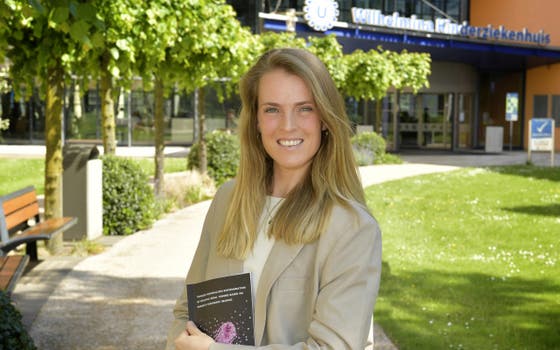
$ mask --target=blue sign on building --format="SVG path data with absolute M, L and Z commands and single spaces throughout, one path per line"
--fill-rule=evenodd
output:
M 543 119 L 545 118 L 537 119 L 535 118 L 531 120 L 531 138 L 553 138 L 553 119 Z

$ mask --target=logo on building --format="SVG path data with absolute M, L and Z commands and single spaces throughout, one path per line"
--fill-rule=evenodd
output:
M 303 9 L 304 13 L 304 17 L 310 27 L 318 31 L 325 31 L 332 28 L 338 19 L 339 11 L 337 2 L 332 0 L 306 0 Z

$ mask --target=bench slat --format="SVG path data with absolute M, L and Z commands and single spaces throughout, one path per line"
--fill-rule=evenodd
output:
M 22 208 L 16 211 L 13 211 L 9 214 L 5 214 L 6 218 L 7 229 L 10 230 L 20 224 L 34 217 L 39 214 L 39 206 L 37 202 L 29 204 Z
M 49 240 L 55 235 L 61 233 L 78 222 L 76 217 L 64 217 L 62 218 L 54 218 L 41 222 L 21 233 L 11 237 L 9 242 L 7 242 L 2 246 L 0 248 L 2 251 L 7 252 L 22 244 L 32 242 L 39 240 Z
M 10 255 L 12 256 L 0 257 L 0 290 L 5 290 L 10 294 L 13 290 L 17 281 L 22 274 L 30 258 L 26 255 Z
M 55 235 L 60 232 L 74 225 L 77 221 L 77 217 L 64 217 L 60 218 L 54 218 L 43 221 L 39 223 L 25 231 L 22 235 L 25 236 L 39 236 L 51 239 L 50 236 Z
M 30 204 L 37 203 L 37 196 L 35 190 L 30 190 L 30 191 L 22 194 L 16 197 L 4 200 L 3 203 L 4 213 L 7 217 L 12 213 L 19 210 L 22 207 L 24 207 Z

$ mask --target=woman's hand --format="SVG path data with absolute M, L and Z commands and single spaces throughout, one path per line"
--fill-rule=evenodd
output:
M 215 342 L 211 337 L 200 331 L 192 321 L 188 321 L 186 328 L 186 331 L 181 333 L 178 338 L 175 339 L 175 346 L 177 350 L 208 350 L 211 344 Z

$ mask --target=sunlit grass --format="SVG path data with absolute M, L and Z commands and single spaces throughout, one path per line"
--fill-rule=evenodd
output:
M 35 186 L 39 194 L 44 193 L 44 158 L 0 158 L 0 196 L 31 185 Z M 187 162 L 186 158 L 178 158 L 171 157 L 165 158 L 164 165 L 164 172 L 168 173 L 186 171 Z M 152 177 L 155 170 L 154 158 L 131 158 L 139 163 L 143 170 Z
M 560 236 L 560 169 L 518 166 L 483 169 L 462 169 L 451 173 L 428 175 L 375 185 L 367 189 L 368 204 L 379 221 L 383 232 L 383 266 L 381 290 L 376 309 L 376 319 L 400 349 L 552 349 L 560 344 L 560 273 L 559 260 Z
M 18 190 L 31 185 L 34 185 L 38 193 L 44 193 L 44 158 L 0 158 L 0 195 L 2 195 Z

